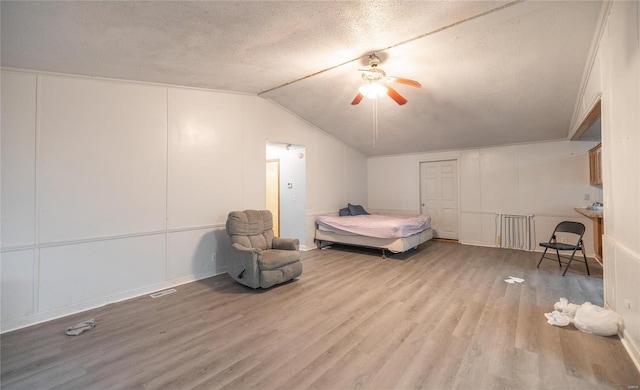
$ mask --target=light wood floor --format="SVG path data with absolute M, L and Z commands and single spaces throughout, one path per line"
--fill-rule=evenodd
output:
M 571 326 L 563 328 L 548 325 L 543 314 L 553 310 L 553 303 L 563 296 L 576 303 L 588 301 L 602 306 L 602 269 L 593 261 L 593 277 L 586 277 L 582 264 L 575 264 L 564 279 L 557 264 L 548 260 L 537 270 L 538 253 L 468 246 L 432 241 L 409 253 L 382 259 L 377 251 L 339 247 L 303 253 L 304 273 L 297 281 L 265 291 L 255 291 L 239 285 L 224 275 L 177 287 L 178 293 L 154 299 L 146 296 L 1 335 L 1 389 L 286 389 L 407 389 L 638 389 L 640 377 L 617 337 L 600 337 L 580 332 Z M 98 326 L 75 338 L 64 334 L 66 327 L 90 318 L 96 318 Z M 508 284 L 503 281 L 510 276 L 525 278 L 523 284 Z

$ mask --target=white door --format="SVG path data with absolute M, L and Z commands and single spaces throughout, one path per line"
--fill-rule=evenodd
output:
M 426 213 L 431 215 L 432 221 L 431 222 L 434 233 L 434 237 L 454 240 L 458 239 L 458 186 L 457 160 L 448 160 L 446 161 L 424 162 L 420 163 L 420 189 L 421 213 Z

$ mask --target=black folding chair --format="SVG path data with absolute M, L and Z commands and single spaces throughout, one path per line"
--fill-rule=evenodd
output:
M 552 249 L 556 251 L 557 258 L 560 268 L 562 268 L 562 263 L 561 259 L 568 259 L 566 267 L 562 275 L 565 276 L 566 273 L 578 250 L 582 252 L 584 261 L 576 259 L 576 261 L 583 262 L 585 263 L 587 274 L 590 275 L 590 273 L 584 248 L 583 237 L 585 231 L 585 227 L 582 223 L 569 221 L 563 221 L 557 225 L 549 241 L 549 242 L 540 243 L 539 245 L 546 248 L 537 266 L 538 269 L 543 259 L 556 260 L 555 258 L 549 257 L 545 257 L 547 250 Z M 577 237 L 576 243 L 565 243 L 557 241 L 557 233 L 571 233 L 566 237 Z M 560 255 L 560 251 L 573 251 L 570 257 Z

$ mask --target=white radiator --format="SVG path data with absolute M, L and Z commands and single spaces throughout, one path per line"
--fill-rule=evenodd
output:
M 532 251 L 535 247 L 535 225 L 533 215 L 527 215 L 505 214 L 498 213 L 496 217 L 496 243 L 499 248 L 508 248 Z

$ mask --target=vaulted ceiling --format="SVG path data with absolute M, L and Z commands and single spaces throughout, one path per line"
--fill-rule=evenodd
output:
M 392 1 L 335 2 L 319 1 L 135 2 L 1 1 L 1 66 L 250 93 L 271 100 L 369 156 L 488 146 L 566 138 L 603 5 L 598 1 L 428 1 L 414 2 Z M 358 70 L 367 67 L 370 53 L 376 53 L 381 59 L 380 67 L 390 75 L 416 80 L 423 84 L 420 89 L 394 83 L 393 88 L 409 100 L 402 107 L 386 96 L 379 97 L 374 111 L 374 100 L 365 99 L 358 105 L 350 105 L 363 81 Z

